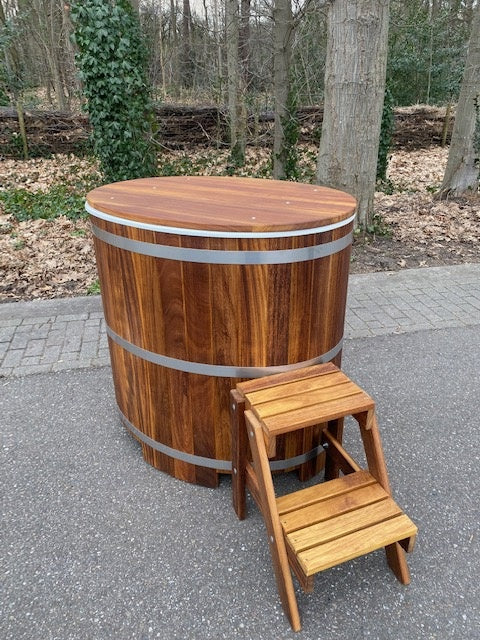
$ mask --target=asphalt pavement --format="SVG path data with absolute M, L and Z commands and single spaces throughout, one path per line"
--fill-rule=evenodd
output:
M 156 470 L 143 461 L 139 444 L 121 427 L 116 412 L 100 300 L 96 298 L 0 304 L 1 525 L 0 534 L 0 638 L 7 640 L 145 640 L 150 638 L 199 640 L 352 638 L 382 640 L 451 639 L 474 640 L 480 636 L 479 451 L 480 381 L 480 268 L 479 264 L 351 276 L 342 368 L 376 399 L 380 426 L 394 497 L 420 529 L 416 549 L 408 558 L 413 581 L 406 588 L 388 571 L 382 550 L 317 575 L 313 594 L 297 593 L 304 630 L 292 633 L 278 601 L 263 522 L 251 501 L 247 520 L 238 522 L 231 507 L 230 477 L 224 475 L 217 490 L 186 484 Z M 293 473 L 277 478 L 279 492 L 290 490 L 297 484 Z M 357 447 L 354 426 L 347 428 L 346 441 Z

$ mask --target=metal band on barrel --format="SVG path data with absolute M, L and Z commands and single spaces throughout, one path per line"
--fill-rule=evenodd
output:
M 306 361 L 285 365 L 258 367 L 248 367 L 211 364 L 187 361 L 159 354 L 142 348 L 122 338 L 107 325 L 106 330 L 109 337 L 118 345 L 130 353 L 142 359 L 164 367 L 190 373 L 216 377 L 235 378 L 258 378 L 263 376 L 295 370 L 301 368 L 330 361 L 342 350 L 343 338 L 330 350 L 326 353 Z
M 318 245 L 294 249 L 265 251 L 241 251 L 211 250 L 179 247 L 145 242 L 131 239 L 108 232 L 92 224 L 92 233 L 102 241 L 118 248 L 142 255 L 173 260 L 197 263 L 218 264 L 256 265 L 265 264 L 284 264 L 309 261 L 334 254 L 346 248 L 351 244 L 353 236 L 352 232 L 337 240 Z
M 217 471 L 231 472 L 232 468 L 231 461 L 213 459 L 178 450 L 158 442 L 154 440 L 145 434 L 129 421 L 119 408 L 120 418 L 127 429 L 137 438 L 147 445 L 160 452 L 170 457 L 193 465 L 216 469 Z M 303 454 L 287 459 L 271 461 L 270 466 L 273 471 L 282 470 L 297 466 L 317 457 L 324 449 L 321 444 L 313 449 Z
M 220 238 L 272 238 L 295 237 L 320 233 L 323 233 L 346 226 L 354 221 L 355 217 L 355 213 L 348 218 L 335 223 L 311 228 L 280 231 L 267 231 L 263 232 L 259 231 L 254 232 L 248 231 L 228 231 L 197 229 L 153 224 L 120 217 L 100 211 L 96 209 L 86 202 L 85 208 L 88 213 L 97 218 L 120 225 L 140 229 L 169 234 L 199 237 Z

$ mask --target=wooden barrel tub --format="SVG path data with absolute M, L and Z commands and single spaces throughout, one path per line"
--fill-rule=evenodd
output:
M 142 444 L 144 458 L 157 468 L 183 480 L 207 486 L 217 486 L 219 474 L 231 471 L 229 391 L 238 381 L 328 361 L 340 364 L 355 203 L 354 198 L 342 192 L 313 185 L 256 179 L 221 177 L 169 177 L 132 180 L 103 186 L 88 193 L 86 208 L 90 213 L 110 351 L 116 398 L 123 424 Z M 318 430 L 303 436 L 291 434 L 278 444 L 274 468 L 281 469 L 304 464 L 318 453 Z

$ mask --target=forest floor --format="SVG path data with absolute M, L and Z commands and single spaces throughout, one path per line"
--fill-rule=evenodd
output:
M 432 147 L 419 150 L 394 152 L 390 160 L 388 173 L 391 194 L 377 192 L 375 206 L 375 223 L 369 235 L 355 237 L 351 263 L 351 273 L 360 273 L 476 262 L 480 262 L 480 198 L 478 194 L 472 197 L 439 202 L 434 201 L 433 195 L 441 184 L 448 153 L 448 148 Z M 0 202 L 0 302 L 84 295 L 98 291 L 94 251 L 87 219 L 72 221 L 63 216 L 50 220 L 30 220 L 19 222 L 2 210 Z M 77 181 L 96 173 L 96 167 L 93 161 L 57 154 L 50 159 L 34 159 L 27 161 L 0 159 L 0 190 L 22 187 L 28 191 L 47 190 L 56 184 L 71 183 L 73 175 Z M 195 166 L 198 173 L 221 174 L 225 172 L 226 153 L 202 150 L 196 153 L 168 152 L 162 160 L 188 170 Z M 249 149 L 247 174 L 258 175 L 265 164 L 268 152 L 260 149 Z M 314 149 L 303 155 L 314 165 Z

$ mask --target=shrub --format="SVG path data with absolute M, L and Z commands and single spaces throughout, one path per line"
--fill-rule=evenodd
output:
M 71 12 L 75 30 L 75 40 L 78 47 L 77 63 L 81 73 L 89 116 L 93 129 L 93 141 L 95 153 L 99 159 L 105 179 L 109 182 L 156 175 L 157 171 L 155 148 L 152 140 L 153 112 L 147 85 L 147 54 L 141 36 L 139 23 L 128 0 L 79 0 L 73 2 Z

